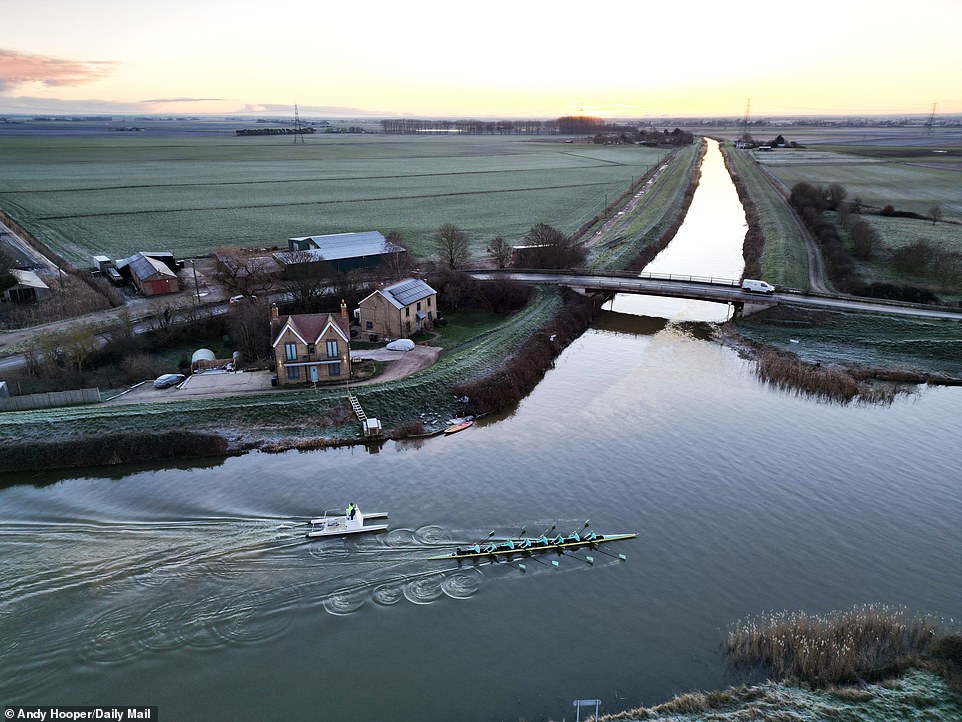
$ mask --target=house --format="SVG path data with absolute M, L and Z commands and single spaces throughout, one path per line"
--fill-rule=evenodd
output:
M 342 300 L 340 316 L 326 313 L 318 314 L 300 314 L 280 316 L 275 303 L 271 310 L 271 337 L 279 385 L 348 380 L 351 372 L 350 359 L 349 326 L 346 304 Z
M 437 292 L 426 283 L 418 279 L 407 278 L 383 289 L 375 291 L 360 302 L 357 315 L 361 328 L 361 332 L 369 341 L 375 341 L 408 337 L 417 332 L 430 329 L 438 316 L 437 301 Z
M 375 268 L 395 253 L 405 253 L 404 249 L 389 242 L 379 231 L 368 232 L 336 234 L 288 238 L 290 252 L 274 254 L 274 258 L 284 269 L 286 274 L 307 268 L 313 274 L 328 277 L 362 268 Z
M 171 254 L 151 254 L 139 252 L 129 257 L 116 261 L 116 267 L 119 273 L 126 279 L 133 282 L 137 289 L 145 296 L 151 296 L 179 292 L 179 280 L 174 269 L 177 267 Z M 169 255 L 170 261 L 166 262 Z
M 10 269 L 9 273 L 15 282 L 2 290 L 2 300 L 17 303 L 34 303 L 42 300 L 49 296 L 50 289 L 35 272 L 16 269 Z

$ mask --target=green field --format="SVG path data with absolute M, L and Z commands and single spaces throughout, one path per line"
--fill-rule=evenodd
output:
M 904 148 L 824 145 L 817 150 L 777 150 L 770 152 L 752 152 L 754 158 L 789 188 L 799 182 L 824 185 L 839 183 L 847 190 L 847 200 L 859 198 L 866 204 L 880 208 L 890 204 L 897 210 L 924 214 L 938 204 L 945 219 L 962 220 L 962 146 L 941 154 L 942 147 L 916 146 Z
M 524 136 L 417 137 L 373 135 L 325 135 L 309 137 L 303 146 L 282 137 L 237 137 L 228 129 L 205 133 L 104 133 L 79 136 L 38 133 L 0 136 L 0 156 L 5 160 L 0 185 L 0 207 L 53 248 L 79 266 L 86 267 L 94 253 L 120 258 L 139 250 L 165 250 L 180 256 L 203 254 L 220 245 L 284 247 L 291 236 L 371 230 L 400 230 L 414 255 L 432 256 L 432 235 L 441 223 L 454 223 L 467 231 L 478 256 L 491 238 L 499 234 L 515 243 L 534 223 L 545 222 L 571 233 L 667 154 L 662 150 L 638 147 L 581 145 Z

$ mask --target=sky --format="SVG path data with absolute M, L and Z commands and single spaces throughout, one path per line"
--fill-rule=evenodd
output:
M 550 118 L 573 114 L 619 117 L 742 117 L 750 100 L 751 116 L 834 115 L 917 115 L 962 113 L 962 0 L 916 0 L 912 3 L 860 0 L 813 0 L 789 5 L 751 0 L 727 4 L 697 0 L 681 3 L 608 2 L 604 3 L 488 2 L 287 2 L 240 0 L 167 0 L 158 4 L 125 0 L 0 0 L 0 113 L 226 114 L 255 113 L 289 116 L 297 103 L 303 116 L 518 117 Z

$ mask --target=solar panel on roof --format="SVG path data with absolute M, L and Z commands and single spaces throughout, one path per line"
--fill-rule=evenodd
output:
M 405 306 L 436 293 L 432 288 L 422 281 L 417 279 L 409 279 L 386 289 L 399 303 Z

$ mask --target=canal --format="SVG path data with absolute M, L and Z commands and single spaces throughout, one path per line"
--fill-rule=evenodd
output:
M 600 698 L 609 712 L 735 681 L 719 649 L 726 627 L 743 617 L 783 609 L 820 613 L 866 603 L 899 605 L 926 613 L 950 615 L 962 606 L 962 512 L 956 423 L 962 412 L 962 389 L 923 389 L 888 406 L 845 406 L 806 399 L 761 385 L 747 360 L 708 340 L 703 322 L 663 320 L 699 316 L 697 309 L 655 313 L 641 299 L 617 299 L 511 414 L 450 437 L 415 443 L 389 443 L 374 455 L 359 447 L 270 455 L 257 453 L 193 466 L 152 466 L 33 476 L 0 489 L 0 703 L 157 705 L 162 719 L 256 719 L 310 716 L 327 719 L 464 720 L 571 719 L 574 698 Z M 447 545 L 498 535 L 580 529 L 587 518 L 598 532 L 637 532 L 639 537 L 586 560 L 584 552 L 525 565 L 458 565 L 425 559 Z M 365 539 L 306 541 L 306 517 L 355 500 L 365 510 L 390 512 L 390 532 Z

